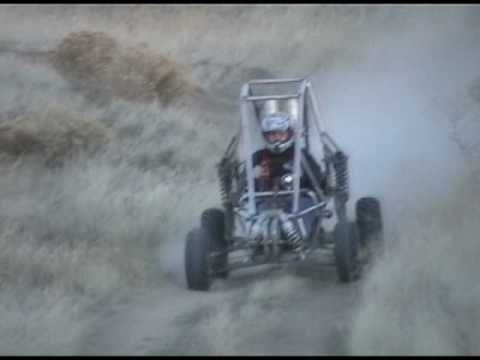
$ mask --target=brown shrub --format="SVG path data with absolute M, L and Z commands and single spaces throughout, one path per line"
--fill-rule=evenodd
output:
M 65 37 L 56 50 L 51 53 L 52 61 L 55 67 L 65 78 L 73 83 L 80 89 L 87 92 L 92 96 L 103 96 L 119 98 L 131 101 L 139 101 L 148 102 L 157 99 L 164 104 L 170 103 L 176 99 L 197 93 L 200 89 L 191 81 L 189 72 L 187 68 L 164 56 L 152 53 L 148 49 L 140 47 L 122 47 L 112 38 L 102 32 L 93 32 L 83 31 L 69 34 Z
M 38 155 L 46 160 L 47 165 L 60 162 L 80 152 L 92 155 L 110 140 L 111 136 L 108 130 L 101 123 L 80 119 L 61 107 L 51 107 L 40 113 L 28 113 L 0 126 L 0 152 L 15 157 L 23 155 Z

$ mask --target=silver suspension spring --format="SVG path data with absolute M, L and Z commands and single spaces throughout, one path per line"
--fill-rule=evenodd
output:
M 286 237 L 287 241 L 293 245 L 297 245 L 302 241 L 302 237 L 297 227 L 292 220 L 289 220 L 286 216 L 282 216 L 281 219 L 281 224 L 282 230 Z
M 303 239 L 299 230 L 293 220 L 288 219 L 285 213 L 277 213 L 279 212 L 272 213 L 268 211 L 261 214 L 255 223 L 251 225 L 250 234 L 250 238 L 258 240 L 264 240 L 272 238 L 277 238 L 279 234 L 276 229 L 280 226 L 280 229 L 288 243 L 295 246 L 300 244 Z
M 227 159 L 223 159 L 220 163 L 218 167 L 218 175 L 220 186 L 220 194 L 222 203 L 225 205 L 229 203 L 229 195 L 231 187 L 231 178 L 229 172 L 229 165 L 226 160 Z
M 339 151 L 334 154 L 333 161 L 333 166 L 335 171 L 336 193 L 343 199 L 341 200 L 347 201 L 349 197 L 349 185 L 348 162 L 348 157 L 342 152 Z

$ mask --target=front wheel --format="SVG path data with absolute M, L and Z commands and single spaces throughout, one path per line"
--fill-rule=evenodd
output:
M 210 249 L 215 255 L 212 260 L 212 264 L 213 276 L 224 279 L 228 277 L 229 273 L 228 268 L 228 254 L 227 250 L 228 246 L 225 236 L 225 214 L 221 209 L 211 208 L 204 211 L 201 216 L 201 226 L 208 234 L 210 245 Z
M 356 225 L 354 222 L 342 222 L 337 223 L 334 229 L 334 250 L 335 264 L 336 266 L 338 279 L 342 282 L 349 282 L 357 280 L 360 276 L 361 272 L 361 267 L 358 254 L 358 239 Z
M 209 253 L 210 255 L 209 247 L 210 249 L 208 233 L 202 227 L 189 232 L 186 239 L 185 254 L 185 268 L 187 284 L 188 288 L 192 290 L 209 291 L 211 283 Z

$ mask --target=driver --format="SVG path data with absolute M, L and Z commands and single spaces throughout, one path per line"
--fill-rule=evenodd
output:
M 262 135 L 265 143 L 265 148 L 259 150 L 253 154 L 253 163 L 255 178 L 255 191 L 275 191 L 280 190 L 280 180 L 283 175 L 293 172 L 294 146 L 294 133 L 290 116 L 288 113 L 280 112 L 269 114 L 262 119 L 261 126 Z M 302 153 L 309 165 L 322 190 L 325 191 L 326 177 L 318 164 L 308 152 L 302 149 Z M 310 234 L 313 229 L 313 222 L 316 216 L 312 212 L 303 216 L 307 233 Z M 301 168 L 300 188 L 314 189 L 311 183 L 302 166 Z M 299 201 L 299 209 L 302 210 L 314 205 L 312 199 L 305 195 L 301 195 Z M 260 200 L 259 209 L 268 205 Z
M 273 191 L 279 189 L 280 178 L 287 173 L 293 173 L 294 144 L 294 134 L 289 113 L 277 112 L 268 115 L 263 118 L 261 124 L 262 135 L 265 143 L 265 148 L 258 151 L 253 154 L 253 163 L 255 175 L 255 183 L 256 191 Z M 302 149 L 303 155 L 309 164 L 315 176 L 319 181 L 323 190 L 325 183 L 325 177 L 321 169 L 312 156 Z M 307 188 L 313 190 L 313 186 L 302 167 L 300 183 L 300 188 Z

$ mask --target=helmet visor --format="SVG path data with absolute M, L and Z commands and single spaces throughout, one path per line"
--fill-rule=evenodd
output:
M 272 131 L 264 132 L 264 136 L 266 140 L 270 143 L 281 142 L 288 141 L 291 136 L 291 130 L 276 130 Z

